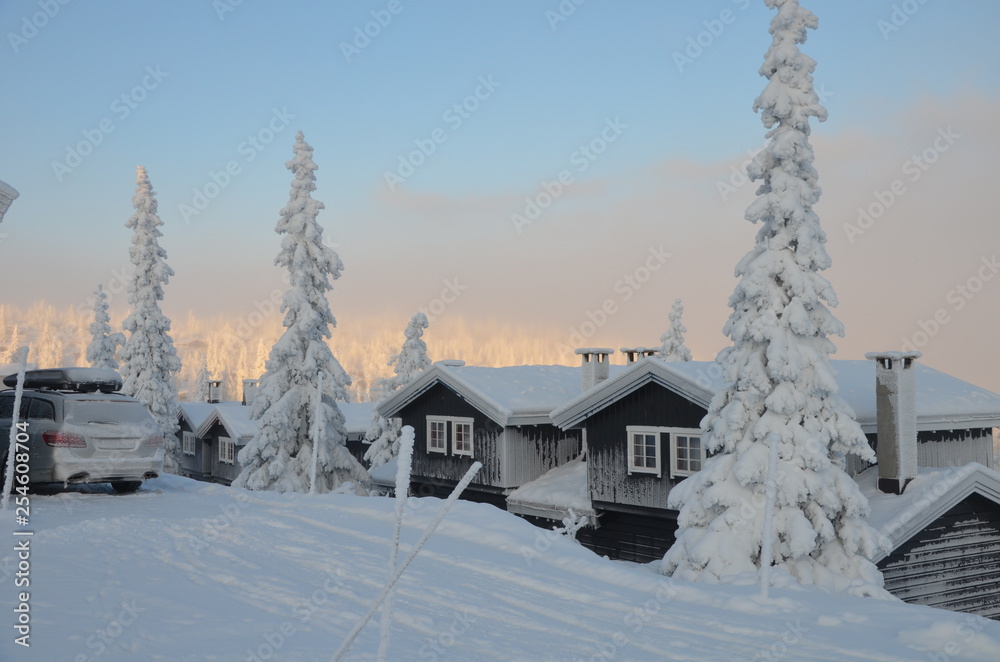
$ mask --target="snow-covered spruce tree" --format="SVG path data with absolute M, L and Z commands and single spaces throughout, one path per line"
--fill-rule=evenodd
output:
M 116 357 L 117 348 L 124 343 L 124 335 L 111 330 L 108 308 L 107 296 L 103 290 L 103 286 L 99 285 L 98 289 L 95 291 L 94 320 L 89 327 L 92 339 L 86 350 L 86 359 L 92 367 L 118 370 L 118 363 Z
M 163 224 L 157 214 L 157 202 L 145 168 L 139 166 L 137 170 L 137 184 L 133 202 L 135 212 L 125 224 L 134 231 L 130 249 L 130 259 L 135 268 L 127 287 L 131 312 L 123 322 L 123 328 L 128 334 L 119 354 L 123 381 L 122 392 L 139 400 L 159 424 L 164 435 L 165 471 L 176 473 L 179 467 L 179 446 L 176 435 L 178 428 L 178 397 L 174 378 L 182 368 L 170 334 L 171 322 L 160 309 L 159 303 L 164 297 L 163 287 L 174 273 L 166 263 L 167 252 L 159 246 L 158 239 L 162 234 L 158 228 Z
M 393 366 L 394 372 L 393 377 L 380 379 L 372 390 L 378 399 L 382 400 L 415 379 L 432 365 L 427 353 L 427 346 L 422 336 L 429 323 L 425 314 L 418 312 L 412 316 L 404 332 L 405 340 L 400 352 L 389 360 L 388 365 Z M 396 457 L 399 451 L 400 421 L 396 419 L 388 419 L 379 415 L 377 407 L 372 414 L 372 421 L 365 439 L 371 443 L 363 458 L 369 463 L 371 468 L 376 468 Z
M 337 325 L 325 294 L 332 289 L 331 281 L 340 277 L 343 265 L 338 255 L 323 243 L 323 230 L 316 219 L 324 205 L 310 196 L 316 188 L 312 150 L 298 131 L 293 159 L 285 164 L 294 175 L 288 204 L 282 210 L 275 230 L 284 237 L 275 264 L 286 268 L 290 276 L 290 289 L 284 294 L 281 307 L 285 330 L 271 350 L 250 417 L 259 420 L 259 431 L 238 455 L 243 469 L 233 485 L 255 490 L 272 490 L 284 492 L 309 492 L 311 487 L 316 390 L 322 373 L 321 438 L 316 454 L 317 478 L 316 491 L 322 493 L 336 489 L 346 482 L 367 484 L 367 473 L 347 450 L 344 417 L 336 403 L 347 400 L 350 380 L 327 344 L 331 326 Z
M 17 324 L 14 323 L 7 346 L 4 350 L 2 357 L 4 363 L 14 363 L 17 359 L 17 353 L 20 346 L 19 328 Z
M 209 371 L 206 359 L 202 364 L 191 386 L 187 400 L 190 402 L 207 402 L 210 394 L 209 383 L 212 377 L 212 372 Z
M 682 322 L 683 308 L 682 301 L 678 297 L 672 305 L 672 310 L 669 315 L 670 327 L 660 338 L 662 345 L 658 356 L 667 362 L 686 361 L 692 361 L 691 351 L 686 347 L 684 335 L 687 330 Z
M 870 559 L 886 542 L 867 524 L 868 502 L 845 471 L 845 454 L 854 453 L 870 461 L 874 456 L 849 406 L 837 395 L 838 385 L 828 356 L 836 350 L 828 335 L 843 335 L 843 327 L 827 307 L 837 305 L 832 285 L 817 272 L 830 266 L 824 235 L 813 207 L 820 195 L 809 137 L 809 117 L 826 118 L 812 85 L 813 60 L 798 51 L 808 28 L 817 28 L 817 18 L 794 0 L 764 0 L 779 11 L 770 24 L 773 41 L 760 72 L 770 80 L 753 107 L 761 112 L 769 143 L 747 168 L 751 179 L 763 181 L 745 215 L 750 222 L 762 222 L 754 248 L 735 267 L 739 281 L 729 302 L 732 312 L 723 330 L 733 343 L 717 356 L 729 385 L 714 398 L 702 423 L 704 445 L 712 454 L 701 471 L 678 485 L 671 493 L 667 505 L 680 509 L 676 542 L 664 557 L 663 570 L 676 578 L 708 582 L 755 583 L 760 565 L 770 434 L 780 435 L 773 528 L 774 564 L 773 577 L 851 594 L 887 597 L 880 573 Z

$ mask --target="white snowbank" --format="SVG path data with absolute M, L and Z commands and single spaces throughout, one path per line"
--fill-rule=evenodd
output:
M 394 500 L 368 497 L 251 492 L 169 476 L 149 482 L 136 495 L 116 496 L 100 485 L 31 495 L 30 588 L 14 587 L 17 560 L 11 544 L 0 551 L 0 611 L 12 615 L 18 591 L 30 591 L 31 648 L 17 646 L 9 623 L 0 641 L 0 660 L 122 662 L 135 660 L 245 662 L 254 658 L 298 662 L 327 661 L 383 584 L 393 528 Z M 647 566 L 604 560 L 564 536 L 552 535 L 492 506 L 459 501 L 398 584 L 389 654 L 390 660 L 661 660 L 667 658 L 701 661 L 758 660 L 910 662 L 917 659 L 995 660 L 1000 640 L 1000 623 L 917 606 L 836 596 L 808 589 L 773 589 L 771 603 L 757 602 L 757 587 L 726 587 L 670 581 Z M 400 554 L 406 554 L 439 509 L 440 499 L 408 499 Z M 377 623 L 364 630 L 345 659 L 375 660 L 379 637 Z M 0 530 L 15 530 L 13 511 L 0 512 Z

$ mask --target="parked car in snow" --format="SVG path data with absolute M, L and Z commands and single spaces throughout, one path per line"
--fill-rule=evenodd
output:
M 110 483 L 118 493 L 135 492 L 145 480 L 157 477 L 163 470 L 164 454 L 162 433 L 157 423 L 138 400 L 116 392 L 122 387 L 121 378 L 112 370 L 88 368 L 64 368 L 27 371 L 17 422 L 28 424 L 18 429 L 28 434 L 29 458 L 29 482 L 33 484 L 54 483 L 70 484 L 89 483 Z M 16 391 L 11 388 L 0 392 L 0 464 L 6 464 Z M 16 374 L 4 378 L 4 386 L 16 386 Z

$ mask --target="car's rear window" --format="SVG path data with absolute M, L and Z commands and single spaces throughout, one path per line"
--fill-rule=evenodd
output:
M 65 420 L 76 424 L 107 423 L 143 424 L 151 420 L 149 415 L 141 404 L 135 400 L 93 399 L 72 398 L 65 401 Z

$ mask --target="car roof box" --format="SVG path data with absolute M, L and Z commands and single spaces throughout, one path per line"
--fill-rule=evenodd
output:
M 101 391 L 106 392 L 113 392 L 121 389 L 123 382 L 118 373 L 114 370 L 98 368 L 74 367 L 68 368 L 30 370 L 25 372 L 24 387 L 35 389 L 46 388 L 54 390 L 67 390 L 85 392 Z M 3 380 L 4 385 L 11 387 L 16 387 L 17 381 L 17 374 L 7 375 Z

